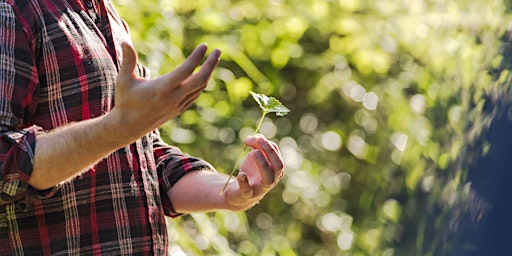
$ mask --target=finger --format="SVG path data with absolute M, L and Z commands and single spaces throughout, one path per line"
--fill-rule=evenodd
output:
M 248 179 L 245 173 L 241 172 L 237 177 L 237 179 L 240 189 L 241 193 L 245 194 L 248 196 L 252 196 L 252 188 L 249 183 L 248 180 Z
M 133 79 L 135 76 L 136 78 L 135 71 L 137 60 L 137 56 L 134 48 L 128 43 L 124 41 L 121 45 L 123 53 L 122 64 L 119 71 L 118 78 L 118 79 L 122 79 L 121 83 L 123 84 L 128 81 L 125 80 Z
M 262 178 L 261 185 L 264 187 L 269 187 L 273 185 L 275 180 L 275 175 L 265 157 L 261 152 L 260 150 L 254 150 L 249 153 L 249 157 L 253 157 Z
M 285 162 L 282 159 L 282 156 L 279 148 L 277 144 L 271 141 L 270 142 L 271 145 L 281 158 L 281 161 Z M 280 180 L 284 175 L 284 165 L 283 168 L 279 171 L 278 169 L 277 173 L 275 173 L 277 181 L 278 180 Z
M 278 145 L 275 143 L 271 141 L 269 141 L 270 144 L 279 155 L 281 155 L 281 153 Z
M 182 85 L 173 93 L 176 95 L 181 95 L 182 98 L 180 106 L 184 110 L 190 106 L 200 95 L 202 91 L 206 88 L 208 81 L 214 69 L 217 65 L 219 61 L 220 54 L 220 50 L 216 49 L 210 55 L 205 62 L 201 68 L 199 72 L 189 77 L 183 81 Z
M 205 44 L 201 44 L 191 53 L 183 63 L 174 70 L 166 75 L 163 76 L 167 81 L 166 85 L 169 85 L 171 89 L 176 87 L 180 85 L 183 81 L 191 75 L 195 69 L 200 64 L 204 57 L 207 50 L 207 46 Z
M 204 63 L 203 64 L 198 73 L 198 77 L 202 78 L 201 80 L 205 82 L 207 82 L 211 76 L 212 73 L 215 68 L 218 64 L 220 60 L 221 51 L 219 49 L 215 49 L 208 57 Z
M 215 49 L 208 57 L 201 67 L 199 71 L 185 79 L 182 83 L 180 89 L 186 92 L 188 91 L 203 90 L 206 86 L 215 68 L 218 64 L 220 59 L 220 55 L 221 53 L 219 49 Z
M 279 151 L 277 145 L 272 145 L 270 141 L 266 139 L 263 135 L 259 134 L 257 135 L 248 137 L 245 141 L 246 145 L 247 145 L 253 148 L 261 150 L 261 151 L 269 163 L 271 167 L 275 171 L 280 171 L 284 168 L 284 164 Z M 275 176 L 278 176 L 277 172 Z

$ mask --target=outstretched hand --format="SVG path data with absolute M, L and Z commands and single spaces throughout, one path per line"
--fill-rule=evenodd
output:
M 158 78 L 152 80 L 148 80 L 137 77 L 135 73 L 137 58 L 134 48 L 129 43 L 122 43 L 123 55 L 123 61 L 117 78 L 115 92 L 115 106 L 112 112 L 116 113 L 118 117 L 118 121 L 121 123 L 126 136 L 137 138 L 150 131 L 156 129 L 169 120 L 177 116 L 187 109 L 199 96 L 206 86 L 209 79 L 214 69 L 219 62 L 220 52 L 218 49 L 214 50 L 205 61 L 198 72 L 193 73 L 196 68 L 202 63 L 207 51 L 207 46 L 203 44 L 197 47 L 183 63 L 173 71 Z
M 278 146 L 264 137 L 263 135 L 257 135 L 248 137 L 245 141 L 246 145 L 254 149 L 248 155 L 245 160 L 241 165 L 237 178 L 237 182 L 231 182 L 226 189 L 225 195 L 226 201 L 229 204 L 236 210 L 244 210 L 254 205 L 268 192 L 275 187 L 284 174 L 284 164 Z

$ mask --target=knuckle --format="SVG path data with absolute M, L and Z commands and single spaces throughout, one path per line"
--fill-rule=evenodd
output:
M 266 162 L 266 159 L 262 152 L 258 150 L 253 151 L 255 152 L 254 155 L 256 160 L 258 160 L 260 162 Z
M 262 136 L 256 136 L 256 141 L 258 144 L 259 145 L 263 147 L 263 146 L 267 146 L 268 144 L 266 138 L 261 135 Z
M 197 82 L 202 85 L 207 83 L 210 78 L 210 74 L 206 72 L 200 72 L 202 73 L 198 73 L 198 80 Z
M 264 139 L 265 138 L 263 134 L 259 133 L 257 134 L 256 134 L 253 136 L 257 139 Z
M 173 78 L 177 80 L 177 82 L 181 82 L 189 76 L 193 72 L 194 68 L 190 63 L 186 62 L 183 63 L 175 69 L 173 70 L 172 75 L 173 73 Z
M 183 62 L 177 69 L 179 72 L 190 73 L 192 72 L 195 67 L 195 65 L 194 65 L 187 60 L 188 61 Z
M 278 170 L 283 170 L 284 168 L 284 163 L 282 161 L 278 161 L 280 162 L 276 163 L 275 168 Z

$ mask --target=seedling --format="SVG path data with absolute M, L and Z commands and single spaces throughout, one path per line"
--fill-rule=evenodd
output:
M 254 132 L 254 135 L 258 133 L 258 131 L 262 124 L 265 116 L 269 113 L 274 113 L 278 116 L 285 116 L 290 110 L 283 105 L 280 101 L 273 97 L 269 97 L 263 94 L 258 94 L 250 91 L 251 95 L 258 104 L 261 110 L 262 110 L 262 114 L 257 126 Z M 231 172 L 222 190 L 221 195 L 225 190 L 230 180 L 233 176 L 243 156 L 243 155 L 247 148 L 247 145 L 245 145 L 242 151 L 239 155 Z

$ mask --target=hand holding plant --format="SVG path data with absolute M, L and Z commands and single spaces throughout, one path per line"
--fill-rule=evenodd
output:
M 290 110 L 283 105 L 280 101 L 273 97 L 269 97 L 263 94 L 258 94 L 250 91 L 251 95 L 258 104 L 261 110 L 262 110 L 262 114 L 257 126 L 254 132 L 254 135 L 258 133 L 260 127 L 263 122 L 265 116 L 269 113 L 274 113 L 278 116 L 285 116 Z M 247 148 L 247 145 L 245 145 L 242 151 L 239 155 L 227 180 L 221 192 L 221 194 L 225 192 L 226 187 L 233 176 L 242 158 L 244 153 Z

